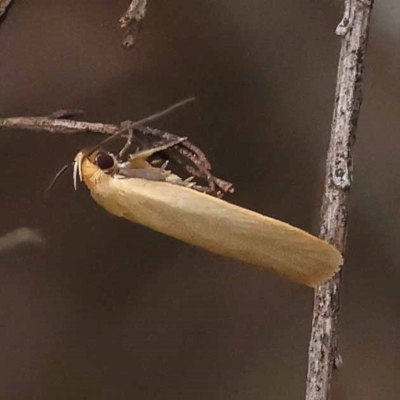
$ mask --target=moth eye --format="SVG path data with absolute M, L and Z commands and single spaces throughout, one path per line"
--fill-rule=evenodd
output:
M 114 159 L 110 154 L 106 153 L 100 153 L 96 158 L 96 163 L 98 167 L 102 170 L 106 170 L 111 169 L 114 165 Z

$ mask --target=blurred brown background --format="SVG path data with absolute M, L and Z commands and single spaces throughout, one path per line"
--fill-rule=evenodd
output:
M 47 197 L 42 193 L 54 174 L 83 147 L 100 139 L 93 135 L 65 137 L 39 133 L 0 130 L 1 158 L 0 235 L 22 225 L 39 228 L 48 240 L 44 250 L 25 248 L 0 254 L 0 398 L 10 400 L 30 399 L 253 400 L 303 398 L 304 392 L 313 292 L 250 266 L 223 259 L 107 214 L 93 203 L 83 185 L 75 194 L 70 176 L 64 177 Z M 117 22 L 130 1 L 15 1 L 0 28 L 0 116 L 43 115 L 61 108 L 85 109 L 87 121 L 117 122 L 145 116 L 192 94 L 199 100 L 152 125 L 188 137 L 209 155 L 216 174 L 235 183 L 238 191 L 229 200 L 317 233 L 325 158 L 331 118 L 339 42 L 333 31 L 341 18 L 341 1 L 315 0 L 240 1 L 236 0 L 201 1 L 151 0 L 143 27 L 133 51 L 124 51 L 120 45 L 123 36 Z M 339 373 L 337 399 L 398 399 L 400 388 L 400 312 L 400 250 L 397 237 L 400 225 L 399 151 L 400 47 L 400 3 L 396 0 L 376 1 L 365 75 L 365 93 L 357 143 L 340 336 L 344 364 Z

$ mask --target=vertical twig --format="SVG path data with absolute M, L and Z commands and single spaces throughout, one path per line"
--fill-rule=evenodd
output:
M 338 68 L 334 110 L 331 131 L 331 136 L 327 159 L 327 168 L 325 182 L 325 190 L 321 212 L 322 219 L 320 237 L 334 245 L 339 251 L 344 252 L 345 248 L 349 199 L 349 193 L 352 180 L 352 149 L 355 138 L 356 128 L 362 100 L 361 81 L 368 34 L 368 25 L 373 4 L 373 0 L 345 0 L 345 14 L 335 33 L 343 37 Z M 338 318 L 340 306 L 340 297 L 341 273 L 315 289 L 314 308 L 311 337 L 309 348 L 309 358 L 306 393 L 306 400 L 325 400 L 329 399 L 333 370 L 341 364 L 341 357 L 338 350 Z
M 27 227 L 20 227 L 0 237 L 0 254 L 4 252 L 12 249 L 19 246 L 29 244 L 27 245 L 41 246 L 45 244 L 45 240 L 41 234 L 35 230 Z
M 0 17 L 5 13 L 9 5 L 11 4 L 12 0 L 0 0 Z
M 148 0 L 132 0 L 127 10 L 119 20 L 121 28 L 127 28 L 125 34 L 122 44 L 127 50 L 133 47 L 136 37 L 139 31 L 141 22 L 145 16 L 147 7 Z

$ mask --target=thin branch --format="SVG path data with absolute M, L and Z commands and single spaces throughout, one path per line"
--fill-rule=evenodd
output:
M 89 132 L 97 134 L 110 135 L 120 135 L 126 138 L 129 136 L 129 130 L 133 131 L 132 141 L 140 146 L 140 148 L 151 148 L 156 145 L 160 145 L 160 142 L 183 139 L 177 135 L 149 127 L 137 126 L 137 122 L 125 121 L 118 125 L 110 124 L 96 123 L 67 119 L 74 116 L 83 114 L 78 110 L 60 110 L 53 113 L 49 116 L 0 118 L 0 127 L 16 129 L 26 129 L 36 131 L 46 131 L 58 134 L 73 134 Z M 162 152 L 162 156 L 180 166 L 190 174 L 205 181 L 209 187 L 209 193 L 220 197 L 225 193 L 232 193 L 234 189 L 233 185 L 229 182 L 214 176 L 211 172 L 211 165 L 206 156 L 200 149 L 188 140 L 182 140 L 173 148 L 167 150 Z M 172 110 L 169 108 L 161 112 L 162 116 L 166 112 Z M 184 102 L 181 102 L 176 105 L 172 106 L 174 108 Z M 160 116 L 159 112 L 156 116 Z M 183 101 L 186 102 L 191 99 Z M 147 120 L 145 119 L 138 122 Z
M 133 47 L 136 37 L 140 29 L 141 22 L 145 16 L 147 8 L 147 0 L 132 0 L 127 10 L 120 19 L 119 21 L 121 28 L 126 28 L 125 35 L 122 44 L 127 50 Z
M 0 0 L 0 18 L 5 13 L 10 4 L 11 4 L 12 0 Z
M 343 36 L 337 75 L 337 82 L 330 143 L 327 158 L 327 168 L 325 182 L 325 190 L 321 212 L 322 218 L 320 237 L 332 244 L 343 253 L 345 249 L 349 203 L 349 196 L 352 179 L 352 151 L 362 99 L 361 81 L 368 35 L 368 26 L 374 0 L 345 0 L 345 15 L 338 27 L 336 33 Z M 306 393 L 306 400 L 325 400 L 329 398 L 333 375 L 333 370 L 341 364 L 341 357 L 338 350 L 338 321 L 340 306 L 340 289 L 342 277 L 340 272 L 332 279 L 316 288 L 314 300 L 314 309 L 311 338 L 309 349 L 309 360 Z
M 28 244 L 29 245 L 40 246 L 44 245 L 45 241 L 42 235 L 35 230 L 27 227 L 20 227 L 0 237 L 0 253 L 7 251 L 19 246 Z
M 82 114 L 82 110 L 59 110 L 46 117 L 26 117 L 4 118 L 0 118 L 0 126 L 12 128 L 21 128 L 37 130 L 46 130 L 53 133 L 64 133 L 64 134 L 90 131 L 96 133 L 101 133 L 111 135 L 121 136 L 130 129 L 135 128 L 143 124 L 160 118 L 185 105 L 190 102 L 194 101 L 196 97 L 190 97 L 174 104 L 169 107 L 149 116 L 136 121 L 126 121 L 122 122 L 120 127 L 99 123 L 91 123 L 71 120 L 70 118 Z M 105 142 L 111 140 L 107 138 Z
M 134 22 L 139 22 L 144 18 L 146 11 L 147 4 L 147 0 L 132 0 L 127 10 L 119 20 L 121 27 L 125 27 L 131 23 Z
M 114 135 L 122 128 L 118 125 L 77 121 L 63 118 L 45 117 L 37 117 L 22 117 L 0 118 L 0 127 L 4 127 L 18 129 L 25 129 L 37 131 L 47 131 L 52 133 L 73 134 L 83 132 L 89 132 L 101 134 Z

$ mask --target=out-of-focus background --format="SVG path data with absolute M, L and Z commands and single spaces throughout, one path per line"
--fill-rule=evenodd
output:
M 9 400 L 32 399 L 49 400 L 60 399 L 222 400 L 301 399 L 304 394 L 313 292 L 257 268 L 222 258 L 113 217 L 96 206 L 83 186 L 74 192 L 69 174 L 45 197 L 44 189 L 60 167 L 71 161 L 78 150 L 99 140 L 95 135 L 60 136 L 36 132 L 0 130 L 1 235 L 23 225 L 39 229 L 48 241 L 45 249 L 19 248 L 0 253 L 0 398 Z M 150 1 L 146 18 L 133 51 L 122 50 L 118 19 L 127 8 L 129 0 L 72 2 L 68 1 L 15 1 L 0 28 L 0 116 L 46 115 L 60 108 L 84 109 L 86 120 L 112 123 L 143 117 L 193 94 L 199 100 L 151 125 L 187 137 L 207 152 L 217 175 L 236 183 L 237 192 L 229 200 L 317 233 L 340 39 L 333 34 L 342 14 L 342 1 L 321 0 L 252 0 Z M 344 282 L 340 342 L 344 361 L 335 390 L 337 399 L 398 399 L 400 358 L 400 275 L 398 235 L 400 228 L 400 111 L 400 51 L 400 3 L 396 0 L 376 1 L 366 63 L 364 103 L 357 138 L 354 182 Z

